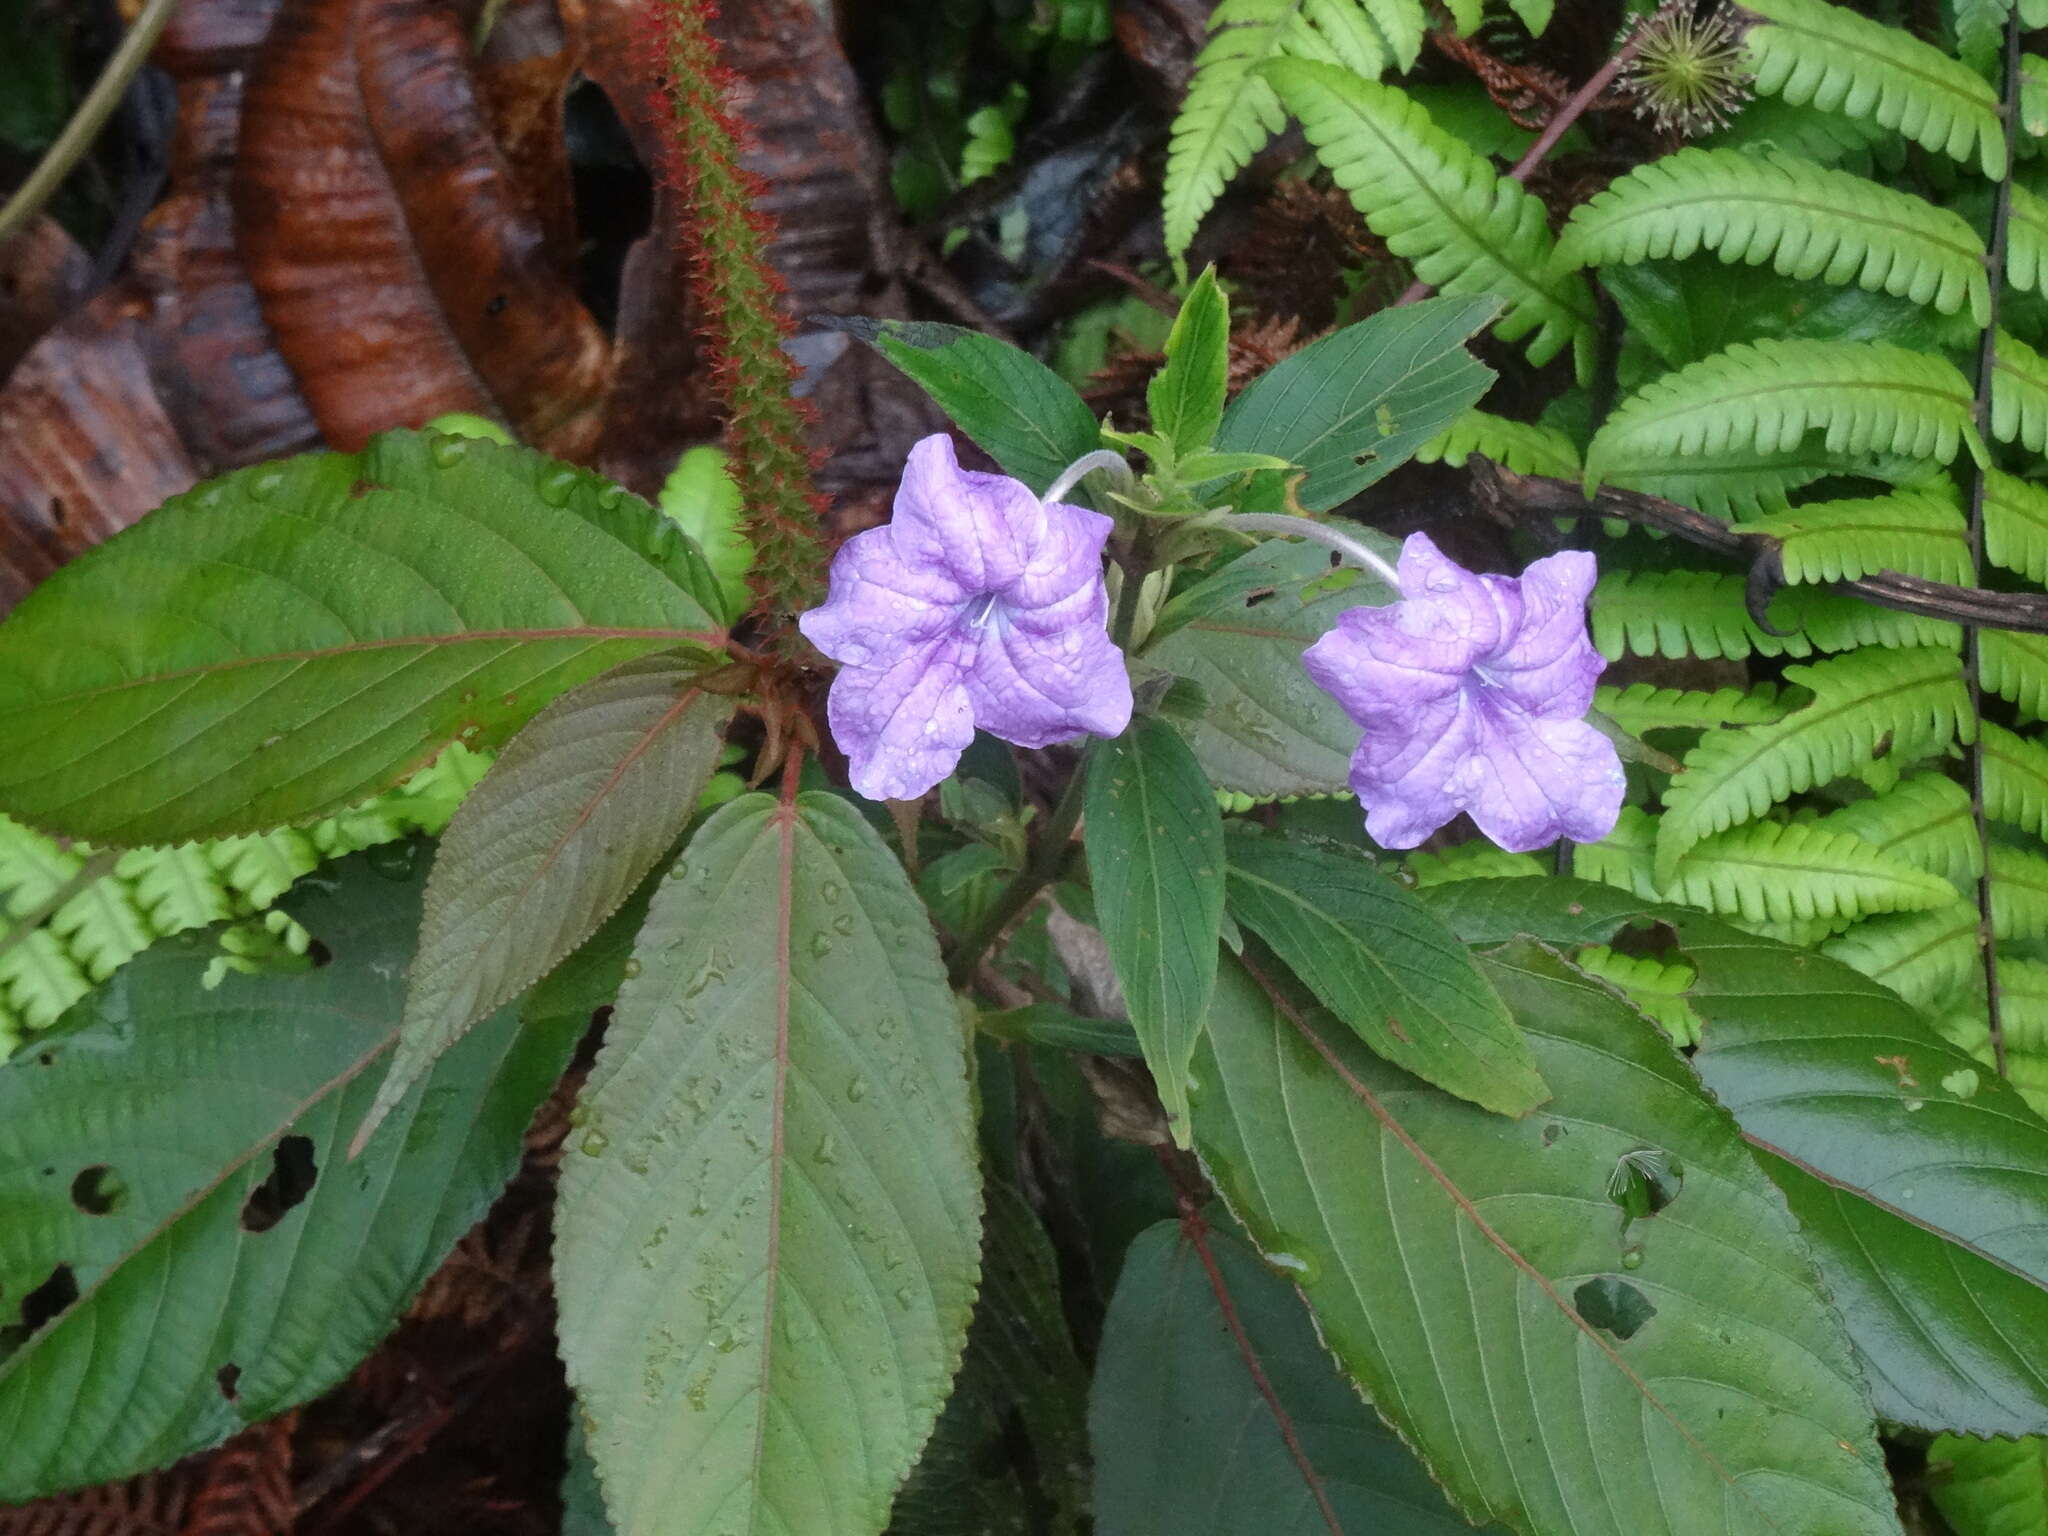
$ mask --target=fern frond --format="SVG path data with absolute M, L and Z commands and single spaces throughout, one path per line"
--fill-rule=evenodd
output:
M 1662 688 L 1644 681 L 1621 688 L 1605 684 L 1596 688 L 1594 707 L 1630 735 L 1639 736 L 1658 729 L 1697 729 L 1719 725 L 1750 725 L 1767 723 L 1783 718 L 1790 708 L 1774 685 L 1762 684 L 1746 691 L 1732 687 L 1709 691 Z
M 1574 950 L 1569 959 L 1575 967 L 1621 991 L 1636 1009 L 1661 1027 L 1682 1048 L 1698 1044 L 1702 1022 L 1685 998 L 1699 976 L 1695 967 L 1683 961 L 1669 963 L 1650 956 L 1624 955 L 1605 945 L 1593 945 Z
M 1918 144 L 1961 161 L 1975 160 L 1986 177 L 2000 179 L 2006 168 L 2005 140 L 1996 92 L 1973 69 L 1909 33 L 1820 0 L 1745 0 L 1744 7 L 1765 21 L 1748 32 L 1746 47 L 1758 92 L 1856 118 L 1869 118 Z
M 1785 577 L 1793 583 L 1812 584 L 1854 579 L 1873 572 L 1888 570 L 1938 581 L 1969 585 L 1974 579 L 1967 521 L 1953 499 L 1937 493 L 1903 490 L 1886 496 L 1814 503 L 1736 525 L 1736 531 L 1776 538 Z
M 1743 659 L 1751 655 L 1800 657 L 1867 646 L 1957 649 L 1960 627 L 1949 622 L 1878 607 L 1855 598 L 1808 588 L 1786 588 L 1775 595 L 1769 617 L 1789 635 L 1775 635 L 1758 628 L 1748 615 L 1745 577 L 1732 573 L 1693 571 L 1618 571 L 1601 576 L 1591 600 L 1591 628 L 1596 647 L 1611 660 L 1625 655 Z
M 1980 964 L 1978 915 L 1973 905 L 1959 900 L 1953 907 L 1875 917 L 1820 945 L 1822 952 L 1895 991 L 1909 1003 L 1922 1007 L 1966 984 Z
M 1480 838 L 1432 852 L 1417 852 L 1408 858 L 1407 867 L 1417 889 L 1471 879 L 1507 878 L 1543 875 L 1551 873 L 1549 865 L 1532 854 L 1507 852 Z
M 2016 572 L 2038 584 L 2048 581 L 2048 489 L 1987 467 L 1984 484 L 1984 529 L 1986 558 L 1992 563 Z
M 2048 294 L 2048 202 L 2016 181 L 2011 184 L 2005 272 L 2006 280 L 2014 286 Z
M 1529 336 L 1528 357 L 1539 366 L 1576 340 L 1583 377 L 1588 367 L 1595 310 L 1583 278 L 1550 272 L 1553 242 L 1543 204 L 1459 139 L 1435 126 L 1427 113 L 1404 93 L 1325 64 L 1282 59 L 1265 66 L 1264 74 L 1302 125 L 1319 158 L 1392 253 L 1410 261 L 1417 277 L 1446 295 L 1489 294 L 1506 304 L 1494 331 L 1504 341 Z
M 2000 940 L 2035 940 L 2048 936 L 2048 856 L 2008 844 L 1994 844 L 1989 851 L 1992 922 L 1993 935 Z
M 2000 1012 L 2008 1078 L 2038 1114 L 2048 1116 L 2048 965 L 2026 958 L 2001 955 L 1998 962 Z M 1938 1033 L 1988 1066 L 1995 1066 L 1997 1056 L 1990 1042 L 1987 1012 L 1981 980 L 1946 1002 L 1929 1006 L 1928 1012 Z
M 1769 265 L 1781 275 L 1884 292 L 1952 314 L 1967 306 L 1979 326 L 1988 323 L 1990 306 L 1983 243 L 1962 216 L 1907 193 L 1786 154 L 1686 148 L 1638 167 L 1574 210 L 1558 241 L 1555 261 L 1564 269 L 1689 257 L 1704 248 L 1728 264 Z
M 1472 408 L 1460 415 L 1444 432 L 1417 450 L 1415 460 L 1424 463 L 1442 462 L 1460 468 L 1473 453 L 1500 464 L 1515 473 L 1574 479 L 1581 473 L 1581 462 L 1575 445 L 1560 431 L 1536 424 L 1520 422 Z
M 1978 636 L 1980 677 L 1983 687 L 2018 705 L 2021 710 L 2035 719 L 2048 718 L 2048 636 L 2009 631 L 1985 629 Z
M 1765 515 L 1789 507 L 1791 493 L 1830 476 L 1872 480 L 1899 487 L 1926 488 L 1947 481 L 1942 469 L 1926 461 L 1899 455 L 1837 454 L 1829 451 L 1817 437 L 1811 437 L 1792 450 L 1766 453 L 1749 447 L 1675 458 L 1659 450 L 1637 452 L 1621 446 L 1612 447 L 1602 476 L 1607 483 L 1676 501 L 1720 517 L 1734 519 Z
M 0 955 L 0 1055 L 4 1055 L 28 1032 L 43 1029 L 56 1021 L 71 1004 L 88 992 L 93 984 L 79 964 L 46 927 L 28 931 Z
M 1658 834 L 1657 874 L 1661 882 L 1673 878 L 1684 856 L 1705 837 L 1761 815 L 1774 803 L 1850 772 L 1857 765 L 1881 754 L 1905 760 L 1941 750 L 1957 739 L 1969 741 L 1974 723 L 1958 657 L 1945 649 L 1890 650 L 1867 648 L 1811 664 L 1786 667 L 1786 680 L 1811 690 L 1813 700 L 1781 721 L 1762 726 L 1711 730 L 1685 755 L 1685 771 L 1668 786 Z
M 1836 810 L 1820 820 L 1821 827 L 1857 837 L 1879 852 L 1961 886 L 1977 880 L 1982 859 L 1969 792 L 1961 784 L 1934 770 L 1911 774 L 1892 789 Z
M 1612 831 L 1598 843 L 1572 845 L 1571 851 L 1572 873 L 1576 878 L 1608 885 L 1649 901 L 1662 899 L 1652 869 L 1656 836 L 1656 820 L 1638 806 L 1623 806 Z
M 1171 133 L 1162 203 L 1167 251 L 1178 262 L 1224 187 L 1285 124 L 1285 108 L 1260 69 L 1270 61 L 1289 57 L 1323 61 L 1366 78 L 1377 78 L 1391 63 L 1410 68 L 1420 48 L 1425 18 L 1417 0 L 1222 0 L 1209 17 L 1210 38 L 1199 57 Z
M 1995 723 L 1982 720 L 1979 747 L 1982 763 L 1984 808 L 1987 818 L 2022 828 L 2038 837 L 2048 838 L 2048 749 L 2038 739 L 2023 737 Z
M 2048 359 L 2002 328 L 1996 334 L 1991 400 L 1991 431 L 1998 442 L 2018 442 L 2036 454 L 2048 450 Z
M 1701 839 L 1678 863 L 1675 879 L 1664 888 L 1667 898 L 1756 922 L 1788 923 L 1809 920 L 1846 921 L 1878 913 L 1933 909 L 1957 900 L 1957 890 L 1945 880 L 1821 824 L 1756 821 Z
M 1589 493 L 1598 487 L 1613 459 L 1750 450 L 1767 453 L 1795 450 L 1810 429 L 1823 431 L 1826 449 L 1836 453 L 1888 452 L 1948 463 L 1965 444 L 1980 463 L 1987 456 L 1971 420 L 1973 392 L 1961 372 L 1943 358 L 1884 343 L 1767 339 L 1733 346 L 1653 381 L 1615 410 L 1588 447 L 1585 481 Z

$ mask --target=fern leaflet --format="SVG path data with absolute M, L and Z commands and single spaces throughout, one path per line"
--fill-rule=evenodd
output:
M 1610 659 L 1625 655 L 1741 660 L 1751 655 L 1802 657 L 1864 646 L 1945 648 L 1953 651 L 1960 643 L 1960 628 L 1951 622 L 1884 609 L 1851 597 L 1808 588 L 1785 588 L 1774 597 L 1769 616 L 1775 625 L 1792 633 L 1776 636 L 1757 627 L 1747 611 L 1744 579 L 1740 574 L 1686 570 L 1622 572 L 1603 574 L 1594 590 L 1590 623 L 1596 647 Z
M 1980 725 L 1985 815 L 1992 819 L 2022 828 L 2038 837 L 2048 838 L 2048 747 L 2035 739 L 2023 737 L 1992 722 L 1983 720 Z
M 1994 564 L 2019 573 L 2037 584 L 2048 582 L 2048 490 L 1994 469 L 1986 469 L 1984 491 L 1984 529 L 1987 558 Z
M 1976 835 L 1970 794 L 1960 784 L 1937 771 L 1913 773 L 1887 792 L 1851 804 L 1824 817 L 1819 825 L 1855 836 L 1877 850 L 1958 885 L 1976 881 L 1982 865 L 1981 846 Z
M 1674 881 L 1666 889 L 1666 896 L 1753 922 L 1788 923 L 1814 919 L 1844 921 L 1876 913 L 1923 910 L 1944 906 L 1957 899 L 1956 889 L 1944 880 L 1863 843 L 1851 835 L 1813 823 L 1760 821 L 1738 826 L 1700 841 L 1679 863 Z
M 1775 686 L 1763 683 L 1746 691 L 1730 687 L 1712 691 L 1661 688 L 1646 681 L 1622 688 L 1604 684 L 1596 689 L 1594 707 L 1631 736 L 1662 729 L 1698 729 L 1719 725 L 1750 725 L 1768 723 L 1782 718 L 1790 709 Z
M 1944 649 L 1885 650 L 1872 648 L 1786 669 L 1787 680 L 1811 690 L 1813 700 L 1781 721 L 1762 726 L 1711 730 L 1685 756 L 1685 769 L 1668 787 L 1658 833 L 1656 874 L 1661 882 L 1671 880 L 1685 855 L 1705 837 L 1756 817 L 1789 796 L 1827 782 L 1882 754 L 1907 761 L 1971 738 L 1973 720 L 1958 657 Z
M 1855 118 L 1869 118 L 1918 144 L 1961 161 L 1976 160 L 1984 175 L 1995 180 L 2006 173 L 2005 140 L 1997 95 L 1975 70 L 1901 29 L 1888 26 L 1822 0 L 1745 0 L 1744 8 L 1765 19 L 1747 35 L 1746 46 L 1758 92 Z
M 1183 256 L 1200 223 L 1225 186 L 1285 124 L 1285 111 L 1260 68 L 1271 60 L 1290 57 L 1320 60 L 1366 77 L 1377 77 L 1392 61 L 1404 69 L 1413 64 L 1422 40 L 1425 19 L 1417 0 L 1222 0 L 1209 17 L 1210 40 L 1200 55 L 1171 135 L 1162 204 L 1167 251 L 1178 261 Z
M 1685 997 L 1697 980 L 1697 969 L 1685 961 L 1668 963 L 1654 957 L 1624 955 L 1602 944 L 1578 948 L 1570 957 L 1572 965 L 1619 990 L 1638 1011 L 1661 1027 L 1681 1048 L 1698 1044 L 1702 1024 Z
M 1528 357 L 1539 365 L 1576 340 L 1582 378 L 1589 367 L 1594 304 L 1582 278 L 1550 271 L 1553 243 L 1543 204 L 1456 137 L 1435 126 L 1426 111 L 1400 91 L 1323 64 L 1285 59 L 1265 66 L 1264 74 L 1302 125 L 1319 158 L 1390 251 L 1410 261 L 1418 278 L 1448 295 L 1491 294 L 1507 305 L 1495 332 L 1505 341 L 1529 335 Z
M 1967 523 L 1956 503 L 1944 494 L 1919 491 L 1899 491 L 1887 496 L 1810 504 L 1737 525 L 1737 531 L 1776 538 L 1786 579 L 1795 583 L 1812 584 L 1852 579 L 1883 570 L 1965 585 L 1974 581 Z
M 1906 456 L 1834 454 L 1812 437 L 1792 450 L 1764 453 L 1750 447 L 1675 459 L 1663 451 L 1634 452 L 1624 447 L 1614 448 L 1602 475 L 1605 482 L 1679 502 L 1725 518 L 1753 517 L 1786 509 L 1792 492 L 1825 478 L 1840 476 L 1874 480 L 1896 486 L 1920 487 L 1947 482 L 1939 467 Z
M 1982 242 L 1961 215 L 1858 176 L 1785 154 L 1688 148 L 1637 167 L 1575 210 L 1558 240 L 1556 259 L 1561 268 L 1685 258 L 1704 248 L 1728 264 L 1769 265 L 1783 276 L 1886 292 L 1951 314 L 1967 306 L 1979 326 L 1988 323 L 1990 305 Z
M 1587 454 L 1586 489 L 1596 490 L 1613 460 L 1745 450 L 1769 453 L 1795 450 L 1810 429 L 1821 429 L 1827 449 L 1835 453 L 1888 452 L 1948 463 L 1965 444 L 1980 463 L 1986 452 L 1971 420 L 1973 391 L 1956 366 L 1938 357 L 1883 343 L 1768 339 L 1733 346 L 1655 380 L 1617 408 L 1594 438 Z
M 2017 442 L 2036 453 L 2048 451 L 2048 359 L 2001 328 L 1996 335 L 1991 401 L 1991 434 L 2000 442 Z
M 1908 1002 L 1923 1008 L 1965 984 L 1979 966 L 1979 916 L 1973 905 L 1959 900 L 1954 906 L 1918 913 L 1878 916 L 1821 945 L 1821 951 L 1895 991 Z
M 2035 718 L 2048 718 L 2048 636 L 1987 629 L 1979 633 L 1979 661 L 1981 682 L 1985 688 L 2010 701 Z
M 1461 880 L 1534 876 L 1550 873 L 1548 867 L 1534 855 L 1501 850 L 1482 837 L 1432 852 L 1418 852 L 1410 856 L 1407 867 L 1417 889 Z
M 2048 202 L 2016 181 L 2011 184 L 2005 275 L 2011 285 L 2048 294 Z
M 1465 411 L 1442 434 L 1420 447 L 1414 458 L 1421 463 L 1441 462 L 1460 468 L 1473 453 L 1500 464 L 1514 473 L 1572 479 L 1581 474 L 1581 459 L 1571 440 L 1553 428 L 1513 420 L 1472 408 Z

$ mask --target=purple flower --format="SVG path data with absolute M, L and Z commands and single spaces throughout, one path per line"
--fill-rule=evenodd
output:
M 841 667 L 829 691 L 828 716 L 833 735 L 850 760 L 852 787 L 871 799 L 914 799 L 950 774 L 977 727 L 1023 747 L 1040 747 L 1091 733 L 1113 737 L 1128 725 L 1133 700 L 1123 658 L 1104 631 L 1107 598 L 1100 557 L 1113 523 L 1108 517 L 1071 505 L 1043 502 L 1018 480 L 960 469 L 950 439 L 937 433 L 912 448 L 889 524 L 851 538 L 833 560 L 828 601 L 799 618 L 801 631 Z
M 1364 730 L 1349 779 L 1367 812 L 1367 832 L 1386 848 L 1412 848 L 1463 810 L 1503 849 L 1528 852 L 1562 836 L 1591 843 L 1613 830 L 1625 780 L 1615 747 L 1584 720 L 1603 661 L 1586 636 L 1585 605 L 1597 574 L 1593 555 L 1572 550 L 1535 561 L 1519 579 L 1470 573 L 1445 557 L 1425 534 L 1408 537 L 1399 559 L 1400 600 L 1383 607 L 1352 608 L 1302 656 L 1305 669 Z

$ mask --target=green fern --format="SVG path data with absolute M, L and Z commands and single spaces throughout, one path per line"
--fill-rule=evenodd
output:
M 1994 469 L 1986 469 L 1984 485 L 1984 529 L 1986 558 L 1992 563 L 2018 573 L 2037 584 L 2048 582 L 2048 490 Z
M 1945 880 L 1819 823 L 1756 821 L 1701 839 L 1680 861 L 1665 896 L 1716 912 L 1759 922 L 1846 921 L 1873 914 L 1939 908 L 1957 900 L 1957 890 Z
M 1998 963 L 2001 1020 L 2008 1078 L 2037 1113 L 2048 1116 L 2048 964 L 2027 958 L 2009 957 L 2001 952 Z M 1936 1030 L 1990 1067 L 1996 1064 L 1981 983 L 1930 1009 Z
M 1967 522 L 1953 499 L 1935 492 L 1899 491 L 1886 496 L 1810 504 L 1737 525 L 1737 531 L 1777 539 L 1784 573 L 1789 582 L 1812 584 L 1847 580 L 1886 570 L 1964 585 L 1974 580 Z
M 2021 829 L 2048 840 L 2048 747 L 2035 739 L 2020 736 L 1991 721 L 1980 722 L 1980 742 L 1985 816 Z
M 1645 900 L 1678 902 L 1716 913 L 1738 927 L 1802 946 L 1816 943 L 1847 923 L 1847 918 L 1820 915 L 1818 908 L 1802 917 L 1791 904 L 1781 908 L 1786 916 L 1774 918 L 1758 903 L 1744 899 L 1742 877 L 1727 869 L 1717 874 L 1708 864 L 1682 871 L 1670 880 L 1659 880 L 1655 867 L 1657 820 L 1638 807 L 1624 807 L 1611 834 L 1600 842 L 1573 848 L 1573 874 L 1578 878 L 1610 885 Z M 1733 863 L 1741 863 L 1741 849 L 1731 844 Z M 1815 892 L 1808 890 L 1806 900 L 1811 901 Z
M 1781 721 L 1762 726 L 1711 730 L 1685 755 L 1685 771 L 1672 780 L 1659 823 L 1656 873 L 1661 883 L 1670 881 L 1686 854 L 1709 835 L 1757 817 L 1786 797 L 1838 778 L 1881 753 L 1909 761 L 1971 738 L 1974 723 L 1958 657 L 1942 648 L 1889 650 L 1868 648 L 1812 664 L 1786 667 L 1786 680 L 1811 690 L 1813 700 Z
M 1473 408 L 1465 411 L 1442 434 L 1420 447 L 1414 458 L 1423 464 L 1440 462 L 1460 468 L 1473 453 L 1500 464 L 1514 473 L 1572 479 L 1580 476 L 1582 465 L 1575 445 L 1562 433 L 1550 427 L 1516 421 Z
M 1769 265 L 1782 275 L 1886 292 L 1951 314 L 1967 306 L 1979 325 L 1988 323 L 1990 307 L 1983 243 L 1960 215 L 1875 182 L 1786 154 L 1690 148 L 1640 166 L 1576 209 L 1558 239 L 1556 261 L 1561 269 L 1687 257 L 1704 248 L 1728 264 Z
M 2035 453 L 2048 452 L 2048 359 L 2002 328 L 1996 333 L 1991 402 L 1991 429 L 1993 437 L 2004 443 L 2018 442 Z
M 1435 126 L 1425 110 L 1401 92 L 1325 64 L 1285 59 L 1265 66 L 1264 74 L 1302 125 L 1319 158 L 1390 251 L 1410 261 L 1417 277 L 1447 295 L 1490 294 L 1506 304 L 1495 333 L 1507 341 L 1528 335 L 1527 356 L 1538 365 L 1576 341 L 1582 377 L 1590 367 L 1594 308 L 1583 278 L 1550 272 L 1553 244 L 1543 204 L 1459 139 Z
M 1989 629 L 1981 631 L 1978 638 L 1980 679 L 1984 688 L 2018 705 L 2026 714 L 2037 719 L 2048 718 L 2048 636 Z
M 1973 903 L 1958 901 L 1954 906 L 1922 912 L 1875 917 L 1822 944 L 1821 951 L 1895 991 L 1908 1002 L 1922 1008 L 1964 986 L 1980 967 L 1979 917 Z
M 1638 1011 L 1661 1027 L 1681 1048 L 1698 1045 L 1702 1023 L 1685 997 L 1697 980 L 1697 969 L 1686 961 L 1666 962 L 1655 957 L 1626 955 L 1601 944 L 1573 950 L 1569 960 L 1575 967 L 1619 990 Z
M 1594 707 L 1630 735 L 1639 736 L 1660 729 L 1699 729 L 1719 725 L 1756 725 L 1782 719 L 1790 707 L 1773 684 L 1760 684 L 1748 690 L 1730 688 L 1708 691 L 1662 688 L 1644 681 L 1622 688 L 1604 684 L 1596 689 Z
M 1983 852 L 1976 834 L 1970 793 L 1960 784 L 1939 772 L 1925 771 L 1909 775 L 1889 791 L 1850 804 L 1822 818 L 1820 826 L 1855 837 L 1882 853 L 1962 887 L 1977 880 Z
M 1625 655 L 1741 660 L 1751 655 L 1801 657 L 1867 646 L 1957 649 L 1961 629 L 1952 623 L 1877 607 L 1852 597 L 1805 588 L 1788 588 L 1775 595 L 1770 614 L 1773 623 L 1792 632 L 1781 637 L 1756 627 L 1745 605 L 1745 577 L 1732 572 L 1619 570 L 1600 577 L 1591 604 L 1591 630 L 1597 648 L 1610 660 Z
M 1506 852 L 1481 837 L 1432 852 L 1417 852 L 1408 858 L 1407 869 L 1415 887 L 1422 888 L 1470 879 L 1507 878 L 1542 875 L 1550 872 L 1549 866 L 1532 854 Z
M 1731 449 L 1780 454 L 1797 449 L 1809 430 L 1822 430 L 1826 448 L 1834 453 L 1888 452 L 1947 463 L 1966 445 L 1980 463 L 1987 456 L 1971 420 L 1973 391 L 1959 370 L 1944 359 L 1885 343 L 1768 339 L 1738 344 L 1655 380 L 1617 408 L 1588 447 L 1585 481 L 1589 494 L 1604 480 L 1609 464 L 1619 458 L 1723 453 Z
M 2048 202 L 2016 181 L 2011 184 L 2005 275 L 2007 282 L 2015 287 L 2048 294 Z
M 1995 843 L 1989 851 L 1992 922 L 1993 936 L 2002 941 L 2037 940 L 2048 936 L 2048 857 L 2031 849 Z
M 1901 455 L 1835 454 L 1811 437 L 1792 450 L 1763 452 L 1747 447 L 1676 458 L 1656 448 L 1640 452 L 1612 444 L 1602 476 L 1607 483 L 1672 500 L 1726 519 L 1750 518 L 1786 509 L 1792 493 L 1830 476 L 1874 480 L 1904 488 L 1924 488 L 1948 481 L 1939 466 Z
M 1571 849 L 1572 874 L 1579 879 L 1609 885 L 1647 901 L 1661 900 L 1661 890 L 1652 872 L 1656 830 L 1656 820 L 1637 806 L 1623 806 L 1612 831 L 1598 843 L 1574 845 Z
M 1281 101 L 1260 70 L 1273 59 L 1298 58 L 1322 61 L 1364 77 L 1378 77 L 1391 62 L 1406 70 L 1418 55 L 1426 22 L 1417 0 L 1223 0 L 1209 16 L 1210 41 L 1202 51 L 1172 129 L 1162 203 L 1166 249 L 1178 262 L 1224 187 L 1286 123 Z
M 1986 177 L 2001 178 L 2006 168 L 2005 140 L 1997 95 L 1976 71 L 1899 28 L 1888 26 L 1822 0 L 1745 0 L 1744 8 L 1765 20 L 1747 35 L 1746 48 L 1758 92 L 1854 118 L 1868 118 L 1918 144 L 1961 161 L 1975 160 Z
M 490 760 L 457 744 L 403 787 L 309 827 L 176 847 L 130 849 L 94 878 L 91 849 L 68 847 L 0 817 L 0 904 L 17 925 L 0 933 L 0 1057 L 27 1032 L 48 1026 L 91 988 L 155 940 L 239 916 L 281 917 L 264 911 L 322 860 L 396 840 L 414 832 L 439 833 Z M 242 946 L 304 950 L 304 936 L 285 918 Z M 44 920 L 25 927 L 62 896 Z

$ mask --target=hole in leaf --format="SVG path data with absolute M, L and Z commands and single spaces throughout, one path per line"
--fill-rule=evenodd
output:
M 1565 1134 L 1563 1126 L 1556 1121 L 1552 1121 L 1542 1129 L 1540 1140 L 1545 1147 L 1552 1145 Z
M 69 1263 L 59 1263 L 43 1283 L 23 1297 L 20 1310 L 20 1325 L 25 1334 L 35 1333 L 75 1303 L 80 1295 L 74 1272 Z
M 241 1224 L 244 1230 L 254 1233 L 266 1232 L 274 1227 L 312 1191 L 317 1177 L 317 1167 L 312 1140 L 305 1136 L 287 1135 L 274 1148 L 272 1171 L 249 1195 L 242 1211 Z
M 227 1401 L 232 1403 L 238 1400 L 238 1382 L 242 1372 L 239 1366 L 231 1362 L 222 1366 L 216 1373 L 216 1382 L 222 1397 Z
M 127 1194 L 125 1183 L 110 1166 L 101 1164 L 84 1168 L 73 1179 L 70 1191 L 71 1202 L 83 1213 L 95 1216 L 109 1215 L 125 1201 Z
M 1631 1220 L 1654 1216 L 1670 1204 L 1682 1190 L 1683 1172 L 1679 1161 L 1661 1148 L 1642 1146 L 1623 1154 L 1617 1161 L 1608 1183 L 1607 1196 Z
M 1629 1339 L 1656 1314 L 1656 1308 L 1638 1287 L 1616 1276 L 1603 1275 L 1584 1282 L 1574 1291 L 1573 1305 L 1587 1324 L 1606 1330 L 1623 1340 Z
M 317 937 L 309 941 L 306 957 L 314 968 L 323 967 L 331 963 L 334 958 L 333 951 Z

